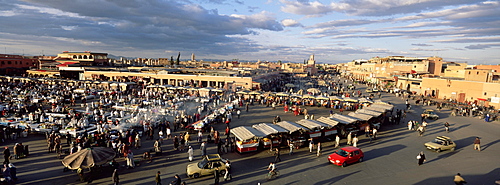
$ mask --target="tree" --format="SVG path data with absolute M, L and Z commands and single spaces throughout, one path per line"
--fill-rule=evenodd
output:
M 280 60 L 278 60 L 278 64 L 281 65 L 282 63 L 282 61 Z
M 179 65 L 180 61 L 180 55 L 181 55 L 179 51 L 178 56 L 176 61 L 176 65 Z
M 174 64 L 173 56 L 171 56 L 171 58 L 169 62 L 172 67 Z

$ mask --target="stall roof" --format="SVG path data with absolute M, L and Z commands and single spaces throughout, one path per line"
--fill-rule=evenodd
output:
M 367 121 L 373 117 L 372 115 L 358 113 L 352 112 L 351 112 L 347 115 L 353 117 L 354 117 L 363 121 Z
M 388 104 L 374 103 L 369 106 L 371 107 L 377 107 L 387 109 L 385 110 L 390 110 L 394 108 L 394 105 Z
M 311 130 L 322 127 L 330 127 L 330 126 L 324 123 L 318 121 L 306 119 L 302 119 L 302 120 L 297 121 L 297 123 Z
M 365 107 L 362 109 L 369 110 L 383 113 L 386 111 L 387 111 L 387 109 L 382 107 L 376 107 L 368 106 L 370 107 Z
M 268 123 L 262 123 L 260 124 L 252 125 L 252 127 L 258 130 L 267 135 L 281 133 L 288 133 L 288 130 L 285 129 L 277 125 L 272 124 Z
M 332 127 L 336 126 L 339 122 L 331 119 L 327 117 L 321 117 L 317 119 L 317 121 L 330 125 Z
M 306 130 L 308 129 L 296 123 L 288 121 L 282 121 L 275 124 L 279 126 L 280 126 L 286 129 L 291 133 L 302 129 L 302 130 Z
M 229 131 L 232 133 L 240 140 L 243 141 L 251 139 L 255 137 L 265 137 L 266 135 L 260 131 L 251 127 L 247 126 L 241 126 L 239 127 L 233 128 Z
M 337 114 L 333 114 L 330 118 L 343 124 L 350 124 L 355 122 L 358 120 L 348 117 L 347 117 L 343 115 Z
M 365 114 L 377 117 L 381 115 L 383 113 L 381 112 L 370 110 L 364 109 L 360 109 L 358 110 L 354 113 L 358 113 Z

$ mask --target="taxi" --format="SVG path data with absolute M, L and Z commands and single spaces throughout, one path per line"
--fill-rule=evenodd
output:
M 449 137 L 445 136 L 437 136 L 433 141 L 425 143 L 424 146 L 428 149 L 433 150 L 437 152 L 442 152 L 440 151 L 447 150 L 454 151 L 456 147 L 456 145 Z
M 189 178 L 197 178 L 203 176 L 209 175 L 213 175 L 217 167 L 219 171 L 219 173 L 222 177 L 224 175 L 226 171 L 226 167 L 225 162 L 226 164 L 227 159 L 222 159 L 219 154 L 210 154 L 203 157 L 203 160 L 197 163 L 188 164 L 186 171 Z

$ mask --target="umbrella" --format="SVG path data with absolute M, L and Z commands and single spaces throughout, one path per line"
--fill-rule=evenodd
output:
M 305 99 L 315 99 L 315 97 L 311 95 L 307 94 L 305 95 L 303 95 L 302 98 Z
M 306 86 L 310 86 L 315 85 L 311 82 L 309 82 L 305 83 Z
M 83 149 L 80 151 L 67 156 L 62 160 L 62 164 L 70 169 L 87 168 L 89 168 L 97 165 L 101 165 L 111 160 L 115 157 L 115 153 L 113 149 L 105 147 L 95 147 L 93 148 L 89 148 Z
M 316 96 L 315 98 L 319 100 L 329 100 L 329 97 L 323 96 Z
M 295 85 L 290 83 L 285 84 L 286 87 L 295 87 Z
M 244 90 L 236 92 L 238 94 L 247 94 L 251 92 L 252 91 L 247 90 Z
M 296 93 L 302 95 L 303 95 L 303 91 L 305 90 L 301 89 Z
M 247 94 L 254 95 L 260 95 L 264 93 L 261 91 L 253 91 Z
M 289 94 L 284 92 L 280 92 L 275 94 L 277 95 L 275 96 L 289 96 Z
M 320 93 L 321 93 L 321 90 L 320 90 L 316 88 L 311 88 L 307 89 L 307 92 L 310 92 L 315 94 Z

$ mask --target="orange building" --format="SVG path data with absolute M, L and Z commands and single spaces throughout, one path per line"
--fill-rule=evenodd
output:
M 0 74 L 3 75 L 21 75 L 25 73 L 30 67 L 37 67 L 38 63 L 38 61 L 37 57 L 28 57 L 19 55 L 1 54 L 0 55 Z

